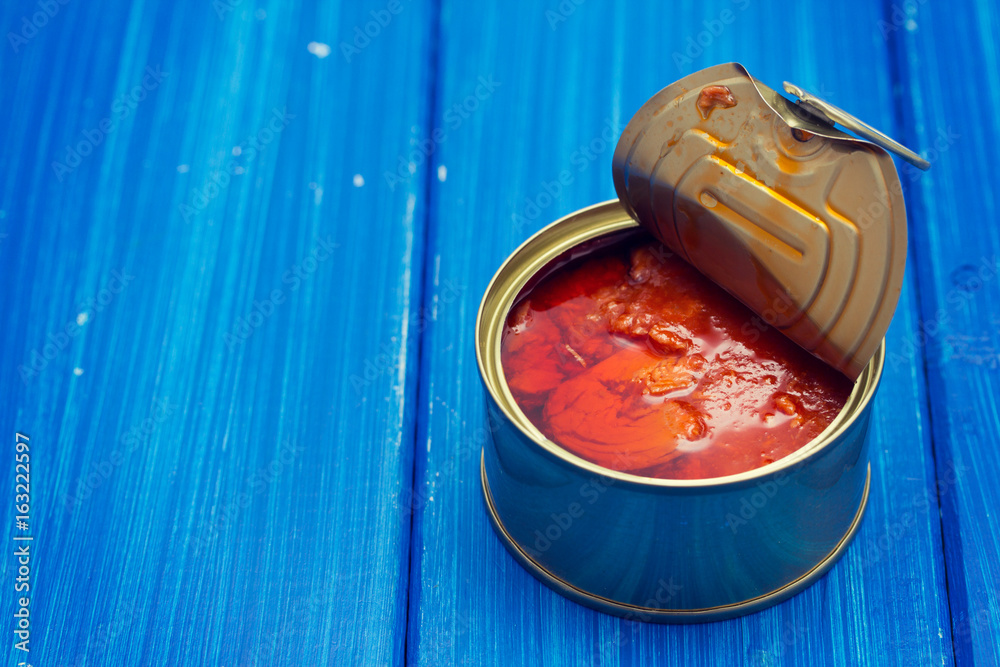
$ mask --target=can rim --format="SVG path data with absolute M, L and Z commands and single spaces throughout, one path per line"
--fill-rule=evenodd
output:
M 653 478 L 606 468 L 574 454 L 546 437 L 525 415 L 511 394 L 500 360 L 500 343 L 503 325 L 516 297 L 534 274 L 561 254 L 580 243 L 616 232 L 640 227 L 618 200 L 614 199 L 584 207 L 558 219 L 542 228 L 519 245 L 499 267 L 486 288 L 477 313 L 475 343 L 477 363 L 482 380 L 493 401 L 516 428 L 543 452 L 560 463 L 629 485 L 668 491 L 699 490 L 747 486 L 766 478 L 782 476 L 822 455 L 853 422 L 851 416 L 862 411 L 872 399 L 881 379 L 885 355 L 884 338 L 857 380 L 851 393 L 837 417 L 816 437 L 794 452 L 767 465 L 737 474 L 690 480 Z M 512 266 L 540 244 L 557 228 L 593 218 L 605 218 L 603 224 L 595 225 L 584 234 L 539 249 L 527 268 L 517 271 L 518 278 L 504 285 Z M 484 358 L 488 353 L 495 362 L 489 366 Z

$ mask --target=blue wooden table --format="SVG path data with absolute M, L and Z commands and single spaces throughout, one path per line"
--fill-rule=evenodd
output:
M 0 605 L 8 664 L 68 665 L 993 665 L 1000 664 L 1000 334 L 1000 232 L 995 159 L 1000 127 L 1000 11 L 993 0 L 808 3 L 718 0 L 674 4 L 569 0 L 494 3 L 406 0 L 337 3 L 221 0 L 88 3 L 81 0 L 16 0 L 0 7 L 0 135 L 3 139 L 0 199 L 0 461 L 5 553 L 0 559 Z M 790 79 L 915 148 L 933 164 L 926 174 L 900 164 L 911 229 L 906 282 L 887 341 L 888 360 L 874 415 L 872 496 L 862 528 L 843 560 L 806 592 L 760 614 L 701 626 L 654 626 L 615 618 L 574 605 L 536 582 L 505 551 L 487 523 L 477 468 L 486 427 L 472 334 L 479 299 L 497 265 L 529 234 L 567 212 L 615 196 L 609 167 L 615 140 L 633 112 L 659 88 L 694 70 L 735 59 L 773 88 Z M 30 508 L 19 528 L 15 486 L 18 432 L 30 459 Z M 29 596 L 30 654 L 14 648 L 22 596 Z M 27 544 L 30 592 L 15 589 Z

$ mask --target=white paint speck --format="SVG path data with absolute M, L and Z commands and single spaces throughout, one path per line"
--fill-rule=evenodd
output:
M 360 174 L 355 174 L 353 177 L 353 185 L 359 188 L 364 186 L 365 182 L 364 177 Z
M 233 156 L 240 156 L 242 152 L 242 150 L 241 146 L 234 146 L 231 151 Z
M 416 172 L 417 165 L 415 163 L 411 162 L 408 165 L 408 170 L 411 175 L 415 174 Z
M 917 24 L 914 20 L 910 19 L 906 21 L 905 26 L 906 30 L 911 32 L 917 29 Z
M 84 372 L 82 368 L 78 367 L 77 367 L 73 369 L 73 374 L 78 377 L 83 375 Z
M 317 57 L 321 59 L 326 57 L 330 54 L 331 50 L 330 46 L 324 43 L 316 42 L 310 42 L 307 46 L 307 50 Z
M 314 204 L 318 205 L 322 202 L 323 194 L 323 187 L 317 187 L 314 191 Z
M 437 171 L 437 177 L 440 182 L 445 182 L 447 178 L 447 169 L 445 165 L 439 165 Z
M 89 320 L 89 315 L 85 312 L 81 312 L 76 316 L 76 321 L 79 326 L 83 326 Z
M 189 172 L 190 168 L 190 166 L 186 164 L 182 164 L 177 166 L 177 169 L 176 167 L 178 173 L 185 173 Z

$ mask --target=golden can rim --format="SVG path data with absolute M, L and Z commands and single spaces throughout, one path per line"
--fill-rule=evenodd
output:
M 618 232 L 641 228 L 616 198 L 577 210 L 545 226 L 518 246 L 500 266 L 487 286 L 477 314 L 475 343 L 478 368 L 486 389 L 511 424 L 549 456 L 573 467 L 627 484 L 670 491 L 693 491 L 744 486 L 806 464 L 821 455 L 828 445 L 834 443 L 871 401 L 880 381 L 884 365 L 884 339 L 880 344 L 875 355 L 860 375 L 842 410 L 829 426 L 815 438 L 798 450 L 770 464 L 734 475 L 692 480 L 665 479 L 640 476 L 600 466 L 570 452 L 548 438 L 530 421 L 517 404 L 507 384 L 500 360 L 500 340 L 506 316 L 518 295 L 533 276 L 557 257 L 581 243 Z

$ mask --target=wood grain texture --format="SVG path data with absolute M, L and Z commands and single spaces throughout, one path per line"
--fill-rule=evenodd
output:
M 749 0 L 673 3 L 558 2 L 493 4 L 427 0 L 280 3 L 273 1 L 59 3 L 46 19 L 36 1 L 0 5 L 0 133 L 4 148 L 0 163 L 0 426 L 0 489 L 12 500 L 14 432 L 32 436 L 34 550 L 32 662 L 37 665 L 733 665 L 998 665 L 1000 558 L 997 479 L 1000 244 L 988 138 L 998 135 L 1000 14 L 990 2 L 776 3 Z M 578 607 L 538 583 L 508 555 L 488 525 L 477 465 L 487 431 L 472 336 L 480 297 L 500 262 L 533 231 L 576 208 L 614 197 L 610 166 L 614 142 L 634 111 L 659 88 L 692 71 L 734 59 L 773 88 L 792 80 L 928 154 L 934 167 L 925 175 L 901 168 L 912 225 L 906 282 L 887 342 L 889 356 L 872 423 L 873 487 L 866 520 L 844 559 L 807 592 L 762 613 L 722 623 L 668 627 L 632 623 Z M 0 557 L 0 610 L 10 619 L 15 560 Z M 4 502 L 1 520 L 13 526 L 13 503 Z
M 406 153 L 428 113 L 430 20 L 428 3 L 409 2 L 349 64 L 337 46 L 385 4 L 237 3 L 219 16 L 211 3 L 68 3 L 16 53 L 3 43 L 0 118 L 5 143 L 0 252 L 3 264 L 0 410 L 5 498 L 12 498 L 14 429 L 29 433 L 33 442 L 35 564 L 32 659 L 35 665 L 144 665 L 399 664 L 403 661 L 410 520 L 405 509 L 411 484 L 425 211 L 422 169 L 390 190 L 381 174 Z M 93 134 L 104 118 L 116 125 L 69 173 L 57 174 L 50 164 Z M 84 325 L 23 381 L 18 370 L 75 321 Z M 141 85 L 147 65 L 164 75 L 133 107 L 118 107 L 120 96 Z M 27 2 L 3 5 L 2 26 L 16 26 L 39 7 Z M 4 615 L 12 611 L 12 557 L 0 559 Z M 119 291 L 98 309 L 81 304 L 110 287 Z M 324 59 L 306 49 L 314 40 L 333 48 Z M 13 523 L 12 503 L 3 503 L 4 526 Z M 117 270 L 127 284 L 111 283 Z
M 903 11 L 898 30 L 888 31 L 901 64 L 899 87 L 917 102 L 904 108 L 909 142 L 923 151 L 933 166 L 928 173 L 905 181 L 911 206 L 921 294 L 920 322 L 908 332 L 912 345 L 924 347 L 930 391 L 939 498 L 943 524 L 953 642 L 959 664 L 1000 665 L 1000 530 L 996 518 L 1000 507 L 1000 457 L 996 445 L 1000 437 L 1000 279 L 1000 228 L 992 138 L 1000 135 L 995 100 L 1000 99 L 1000 8 L 996 3 L 980 1 L 948 6 L 928 2 Z
M 785 78 L 807 87 L 891 133 L 898 132 L 893 113 L 890 50 L 876 28 L 882 12 L 862 2 L 834 13 L 798 5 L 791 9 L 727 2 L 657 8 L 588 3 L 558 18 L 529 2 L 493 12 L 445 1 L 442 14 L 439 110 L 446 110 L 471 92 L 479 76 L 492 76 L 502 84 L 457 130 L 435 159 L 448 167 L 448 181 L 435 188 L 428 262 L 435 269 L 426 288 L 429 295 L 440 293 L 444 281 L 464 281 L 470 289 L 440 312 L 425 336 L 421 373 L 421 406 L 426 424 L 418 437 L 417 486 L 427 498 L 414 527 L 408 653 L 414 664 L 594 665 L 711 664 L 950 664 L 952 656 L 939 522 L 934 507 L 934 482 L 921 353 L 887 369 L 878 398 L 873 435 L 873 493 L 865 524 L 845 559 L 808 591 L 773 609 L 741 619 L 701 626 L 661 627 L 627 622 L 576 606 L 537 583 L 509 557 L 490 530 L 480 495 L 477 471 L 485 410 L 473 352 L 473 325 L 479 297 L 496 266 L 531 232 L 571 210 L 614 196 L 610 175 L 611 144 L 600 137 L 609 123 L 613 139 L 640 104 L 662 86 L 691 71 L 718 62 L 737 59 L 774 88 Z M 896 346 L 917 321 L 917 302 L 912 270 L 887 345 Z M 573 183 L 554 196 L 545 197 L 563 169 L 571 172 Z

